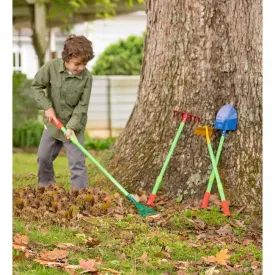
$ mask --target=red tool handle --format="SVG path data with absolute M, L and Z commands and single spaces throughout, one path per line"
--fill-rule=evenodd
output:
M 210 192 L 205 192 L 201 207 L 202 208 L 204 209 L 208 207 L 208 203 L 210 196 Z
M 227 201 L 222 201 L 222 207 L 223 211 L 226 216 L 230 216 L 230 212 L 229 208 L 228 203 Z
M 52 119 L 51 122 L 59 129 L 60 129 L 65 126 L 60 122 L 60 119 L 59 121 L 56 117 L 55 119 Z
M 147 202 L 147 205 L 150 206 L 154 203 L 156 196 L 156 195 L 151 193 Z

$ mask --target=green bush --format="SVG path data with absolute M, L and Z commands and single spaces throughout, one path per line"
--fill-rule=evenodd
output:
M 27 120 L 25 121 L 24 121 L 23 125 L 14 129 L 13 130 L 13 146 L 16 147 L 25 148 L 38 147 L 40 142 L 40 139 L 42 135 L 44 127 L 42 123 L 37 120 Z
M 13 129 L 14 129 L 23 125 L 25 120 L 32 119 L 37 119 L 38 111 L 36 107 L 36 103 L 33 97 L 32 98 L 31 84 L 31 80 L 27 79 L 26 75 L 20 72 L 14 72 L 13 75 Z
M 114 137 L 109 137 L 106 139 L 93 139 L 95 138 L 88 140 L 84 141 L 84 147 L 88 150 L 104 150 L 109 149 L 111 145 L 115 142 L 116 138 Z
M 92 74 L 95 75 L 139 75 L 141 67 L 142 61 L 143 49 L 143 45 L 145 34 L 139 37 L 132 35 L 125 40 L 120 40 L 116 43 L 110 45 L 99 57 L 92 69 Z

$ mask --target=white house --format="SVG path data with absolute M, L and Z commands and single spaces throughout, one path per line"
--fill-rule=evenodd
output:
M 132 13 L 118 16 L 109 19 L 104 19 L 78 24 L 75 25 L 71 33 L 84 35 L 93 42 L 95 57 L 93 60 L 88 63 L 87 68 L 90 69 L 102 52 L 111 44 L 118 41 L 120 39 L 124 39 L 131 35 L 141 35 L 146 29 L 146 15 L 144 11 L 140 11 Z M 13 29 L 13 40 L 14 70 L 21 70 L 29 79 L 33 78 L 38 69 L 38 59 L 32 45 L 31 38 L 32 30 L 24 28 L 20 30 Z M 56 51 L 58 57 L 61 57 L 64 42 L 68 36 L 68 34 L 61 32 L 59 28 L 53 30 L 54 35 L 51 39 L 51 51 Z M 46 55 L 46 61 L 50 59 L 49 50 Z

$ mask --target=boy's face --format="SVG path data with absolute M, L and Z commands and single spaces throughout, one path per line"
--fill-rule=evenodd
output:
M 70 72 L 75 75 L 77 75 L 86 68 L 87 62 L 84 62 L 82 58 L 80 57 L 72 57 L 68 62 L 64 62 L 66 70 Z

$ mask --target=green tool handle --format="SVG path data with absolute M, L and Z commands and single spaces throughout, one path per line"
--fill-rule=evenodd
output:
M 225 136 L 222 135 L 220 139 L 220 140 L 217 152 L 216 154 L 215 163 L 218 165 L 219 160 L 223 145 L 225 137 Z M 208 191 L 210 194 L 212 187 L 215 177 L 214 167 L 211 172 L 211 174 L 209 178 L 207 189 L 207 193 Z
M 161 184 L 164 174 L 172 156 L 178 141 L 185 124 L 182 120 L 178 129 L 175 137 L 169 151 L 167 156 L 163 165 L 160 173 L 159 176 L 158 176 L 152 192 L 152 194 L 156 194 Z
M 117 182 L 113 176 L 109 174 L 101 164 L 95 159 L 92 156 L 79 142 L 76 138 L 71 135 L 70 138 L 71 142 L 77 146 L 95 165 L 103 172 L 105 176 L 115 184 L 124 195 L 129 197 L 130 194 Z M 63 133 L 67 133 L 67 129 L 62 125 L 64 127 L 60 127 L 60 128 Z
M 217 182 L 218 189 L 220 194 L 221 200 L 224 201 L 225 199 L 225 197 L 222 185 L 219 174 L 217 168 L 215 160 L 215 158 L 212 148 L 211 143 L 207 143 L 208 149 L 210 156 L 214 172 Z

